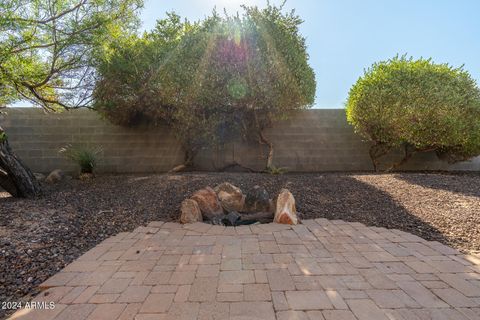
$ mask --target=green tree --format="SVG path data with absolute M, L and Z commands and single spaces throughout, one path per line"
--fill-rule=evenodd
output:
M 247 28 L 250 38 L 255 39 L 257 50 L 250 51 L 249 62 L 247 76 L 250 91 L 248 104 L 249 108 L 244 109 L 247 126 L 247 131 L 261 143 L 268 146 L 266 169 L 274 168 L 273 157 L 274 145 L 264 136 L 264 130 L 272 125 L 272 121 L 287 119 L 293 112 L 311 107 L 314 103 L 316 86 L 315 75 L 308 63 L 308 57 L 305 40 L 299 32 L 299 27 L 303 21 L 294 11 L 283 13 L 281 7 L 269 6 L 262 10 L 255 7 L 246 7 L 247 16 L 244 22 Z M 255 77 L 251 76 L 251 69 L 255 71 Z
M 461 68 L 454 68 L 447 64 L 436 64 L 430 59 L 415 59 L 398 56 L 392 59 L 374 64 L 351 88 L 347 103 L 347 118 L 357 132 L 373 143 L 370 150 L 370 154 L 375 170 L 378 170 L 379 158 L 396 148 L 404 148 L 404 158 L 389 169 L 394 169 L 409 160 L 413 154 L 418 152 L 435 151 L 440 158 L 453 162 L 465 160 L 480 154 L 480 90 L 468 72 Z
M 91 102 L 91 94 L 96 78 L 95 66 L 97 57 L 102 55 L 111 39 L 131 33 L 135 28 L 137 21 L 135 13 L 142 4 L 142 0 L 57 0 L 53 1 L 31 0 L 1 0 L 0 8 L 0 106 L 4 107 L 8 104 L 20 100 L 26 100 L 49 111 L 55 111 L 89 106 Z M 16 157 L 9 146 L 6 133 L 0 127 L 0 184 L 14 195 L 27 197 L 39 195 L 41 189 L 29 169 Z
M 204 127 L 201 115 L 183 114 L 180 105 L 184 100 L 197 65 L 201 63 L 202 51 L 197 50 L 206 43 L 197 38 L 187 41 L 186 34 L 198 34 L 201 28 L 200 24 L 181 20 L 179 16 L 170 12 L 166 18 L 158 21 L 155 29 L 141 37 L 135 36 L 115 42 L 106 53 L 101 61 L 99 68 L 100 79 L 94 91 L 95 103 L 95 109 L 113 123 L 126 126 L 136 126 L 144 124 L 153 126 L 164 124 L 171 126 L 183 145 L 186 152 L 185 163 L 191 163 L 196 146 L 206 130 L 195 130 L 195 128 Z M 183 53 L 181 64 L 178 64 L 178 55 Z M 207 25 L 206 21 L 203 26 Z
M 266 167 L 273 166 L 273 144 L 268 141 L 263 132 L 275 119 L 284 119 L 293 111 L 309 107 L 314 103 L 315 89 L 315 79 L 313 71 L 308 64 L 305 41 L 298 31 L 298 27 L 302 21 L 294 12 L 283 13 L 282 8 L 270 6 L 266 8 L 245 7 L 242 15 L 220 17 L 216 12 L 204 20 L 196 23 L 183 21 L 173 13 L 167 19 L 159 21 L 156 29 L 142 38 L 133 41 L 133 45 L 115 49 L 113 54 L 107 58 L 101 72 L 102 80 L 96 90 L 96 108 L 115 123 L 133 124 L 139 120 L 155 123 L 168 123 L 184 146 L 186 154 L 185 163 L 190 166 L 197 152 L 203 148 L 223 143 L 240 134 L 269 146 Z M 149 88 L 144 91 L 137 88 Z M 116 85 L 108 85 L 116 81 Z

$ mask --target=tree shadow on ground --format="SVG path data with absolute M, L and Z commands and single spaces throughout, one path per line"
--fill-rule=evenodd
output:
M 296 198 L 297 210 L 302 213 L 304 219 L 321 218 L 355 221 L 371 226 L 394 228 L 410 232 L 426 239 L 449 243 L 442 233 L 430 224 L 411 213 L 387 193 L 373 186 L 357 180 L 354 175 L 339 173 L 315 174 L 293 174 L 275 175 L 248 173 L 206 173 L 200 172 L 171 175 L 121 176 L 104 176 L 87 183 L 76 181 L 50 186 L 45 185 L 45 196 L 35 200 L 25 200 L 10 198 L 0 199 L 6 209 L 2 220 L 16 212 L 15 217 L 22 216 L 21 211 L 28 217 L 30 212 L 44 213 L 44 217 L 55 216 L 67 225 L 75 224 L 75 228 L 69 228 L 69 232 L 90 230 L 100 227 L 105 235 L 132 229 L 136 226 L 153 220 L 178 221 L 180 204 L 197 190 L 207 186 L 213 187 L 220 183 L 227 181 L 241 188 L 245 193 L 255 185 L 264 186 L 274 200 L 281 188 L 288 188 Z M 418 183 L 429 176 L 423 175 L 418 179 Z M 410 180 L 410 174 L 403 177 Z
M 401 173 L 395 175 L 395 177 L 409 183 L 432 189 L 443 190 L 468 196 L 472 196 L 480 198 L 480 175 L 473 173 L 427 173 L 429 174 L 421 173 Z
M 292 176 L 288 187 L 292 192 L 296 199 L 298 211 L 303 213 L 305 219 L 317 218 L 321 217 L 329 219 L 340 219 L 346 221 L 354 221 L 363 223 L 369 226 L 383 227 L 393 229 L 399 229 L 416 235 L 428 240 L 435 240 L 447 244 L 452 243 L 438 229 L 410 212 L 387 193 L 375 187 L 355 179 L 353 175 L 343 174 L 326 174 L 324 175 L 313 175 L 300 178 Z

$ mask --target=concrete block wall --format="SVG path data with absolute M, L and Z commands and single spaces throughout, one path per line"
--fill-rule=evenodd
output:
M 56 114 L 44 112 L 37 108 L 9 108 L 1 123 L 7 133 L 11 146 L 24 162 L 36 172 L 48 172 L 56 168 L 60 168 L 67 171 L 73 171 L 78 170 L 77 166 L 64 158 L 58 151 L 69 144 L 101 149 L 98 161 L 98 172 L 164 172 L 170 170 L 174 165 L 183 162 L 183 153 L 180 146 L 168 128 L 162 127 L 153 129 L 147 128 L 137 128 L 133 129 L 115 126 L 100 118 L 97 113 L 86 109 L 69 111 Z
M 98 172 L 119 173 L 139 173 L 164 172 L 181 163 L 183 159 L 183 152 L 180 145 L 168 127 L 148 128 L 127 128 L 115 126 L 100 118 L 97 113 L 89 110 L 77 110 L 54 114 L 47 114 L 40 109 L 30 108 L 9 108 L 6 115 L 1 115 L 0 122 L 8 134 L 11 145 L 24 162 L 37 172 L 48 172 L 57 168 L 69 171 L 79 170 L 74 164 L 64 159 L 58 150 L 68 144 L 102 148 L 98 163 Z M 274 144 L 274 164 L 279 167 L 285 167 L 292 172 L 347 171 L 373 170 L 368 154 L 369 145 L 360 138 L 346 122 L 344 109 L 319 109 L 299 112 L 291 119 L 277 123 L 265 133 Z M 195 160 L 200 170 L 214 170 L 235 162 L 251 168 L 262 169 L 265 164 L 265 147 L 254 143 L 249 144 L 242 141 L 237 141 L 213 150 L 203 150 Z M 417 154 L 402 170 L 480 170 L 480 158 L 465 162 L 450 165 L 437 159 L 435 154 Z M 397 153 L 390 156 L 387 162 L 401 155 Z

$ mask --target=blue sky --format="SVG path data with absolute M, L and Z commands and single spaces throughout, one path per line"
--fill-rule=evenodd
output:
M 406 53 L 414 57 L 432 57 L 435 62 L 447 62 L 455 66 L 463 65 L 480 84 L 480 0 L 292 0 L 286 1 L 285 10 L 295 9 L 305 22 L 301 27 L 301 33 L 306 37 L 310 62 L 316 73 L 317 87 L 316 108 L 343 108 L 349 89 L 367 67 L 376 61 L 387 59 L 396 55 Z M 240 10 L 240 4 L 265 6 L 267 0 L 146 0 L 142 14 L 143 28 L 149 31 L 155 24 L 156 19 L 164 17 L 166 11 L 175 11 L 180 15 L 192 20 L 200 19 L 209 14 L 215 5 L 220 12 L 225 7 L 230 14 Z M 270 1 L 279 4 L 278 0 Z

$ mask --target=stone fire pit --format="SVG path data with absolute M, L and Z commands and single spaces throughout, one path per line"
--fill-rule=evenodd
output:
M 214 188 L 206 187 L 197 191 L 189 198 L 184 200 L 181 205 L 180 223 L 192 223 L 200 221 L 217 225 L 232 226 L 275 222 L 285 224 L 298 224 L 299 221 L 296 210 L 294 197 L 288 189 L 282 189 L 275 199 L 271 199 L 267 191 L 262 187 L 257 185 L 244 194 L 241 189 L 227 182 L 218 185 Z

